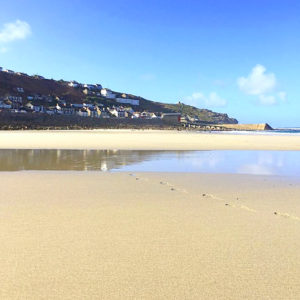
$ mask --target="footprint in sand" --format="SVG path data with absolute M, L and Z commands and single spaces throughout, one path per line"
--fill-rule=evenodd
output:
M 184 193 L 188 193 L 187 190 L 180 188 L 178 188 L 168 182 L 160 181 L 160 182 L 161 185 L 165 185 L 171 188 L 170 189 L 170 190 L 175 191 L 181 192 Z
M 225 206 L 229 206 L 230 207 L 239 209 L 246 210 L 250 212 L 256 212 L 256 210 L 248 207 L 244 205 L 237 205 L 229 203 L 225 203 Z M 205 193 L 201 195 L 204 197 L 208 197 L 213 199 L 216 200 L 220 201 L 225 202 L 225 199 L 221 198 L 211 194 L 205 194 Z M 237 200 L 239 199 L 238 197 Z
M 245 210 L 251 212 L 255 212 L 257 211 L 253 209 L 243 205 L 238 205 L 227 203 L 226 202 L 225 206 L 228 206 L 233 208 Z
M 291 219 L 296 221 L 300 221 L 300 218 L 296 216 L 291 215 L 287 213 L 275 212 L 274 211 L 274 215 L 279 216 L 285 218 Z

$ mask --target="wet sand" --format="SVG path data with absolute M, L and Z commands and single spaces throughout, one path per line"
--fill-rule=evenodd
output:
M 211 134 L 182 131 L 134 130 L 82 130 L 80 131 L 0 131 L 0 149 L 108 149 L 131 150 L 300 150 L 300 135 L 296 136 L 272 135 L 236 135 L 223 133 L 217 134 Z
M 1 172 L 0 180 L 0 299 L 300 299 L 300 179 L 263 176 L 174 173 L 147 173 L 131 174 L 127 173 L 19 172 Z

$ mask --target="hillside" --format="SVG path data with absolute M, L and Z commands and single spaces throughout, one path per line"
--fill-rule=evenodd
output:
M 176 104 L 163 104 L 164 107 L 171 110 L 175 112 L 181 113 L 184 117 L 185 115 L 198 117 L 199 120 L 203 122 L 219 124 L 236 124 L 238 123 L 236 119 L 228 117 L 228 115 L 223 113 L 217 113 L 210 110 L 204 109 L 200 109 L 193 106 L 187 105 L 183 103 L 180 103 Z
M 38 96 L 44 100 L 40 100 L 48 103 L 52 101 L 52 105 L 57 99 L 61 99 L 69 103 L 100 103 L 106 106 L 111 105 L 120 105 L 114 100 L 102 96 L 100 92 L 92 92 L 84 93 L 85 89 L 81 83 L 78 87 L 74 87 L 68 86 L 69 82 L 62 80 L 58 81 L 51 79 L 46 79 L 40 76 L 31 76 L 22 73 L 6 72 L 2 71 L 0 74 L 0 100 L 10 96 L 22 97 L 24 106 L 29 101 L 27 97 Z M 180 103 L 176 104 L 170 104 L 152 101 L 134 95 L 126 94 L 126 98 L 131 99 L 139 100 L 139 106 L 134 107 L 134 111 L 144 111 L 160 113 L 165 112 L 179 112 L 184 116 L 197 117 L 200 122 L 214 123 L 218 124 L 223 123 L 227 123 L 232 124 L 237 123 L 237 119 L 229 118 L 227 114 L 221 114 L 205 109 L 201 109 Z M 119 97 L 124 94 L 120 92 L 115 92 L 111 91 Z M 24 89 L 20 92 L 20 88 Z M 42 104 L 48 104 L 46 103 L 39 103 Z

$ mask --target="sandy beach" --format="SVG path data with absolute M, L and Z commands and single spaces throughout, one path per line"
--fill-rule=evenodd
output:
M 263 135 L 259 134 L 247 135 L 226 134 L 226 133 L 215 134 L 180 131 L 135 130 L 101 130 L 61 131 L 52 131 L 0 131 L 0 149 L 99 149 L 139 150 L 245 150 L 300 150 L 300 135 L 296 136 L 272 135 Z
M 0 222 L 1 226 L 0 243 L 0 299 L 243 299 L 298 299 L 300 295 L 300 188 L 300 180 L 266 176 L 171 173 L 146 173 L 132 174 L 126 173 L 66 172 L 1 172 L 0 177 Z
M 295 177 L 245 175 L 185 173 L 129 173 L 50 171 L 30 171 L 26 172 L 0 172 L 0 299 L 242 299 L 296 299 L 300 297 L 300 179 Z M 300 150 L 300 136 L 266 135 L 199 134 L 191 132 L 155 131 L 125 131 L 32 131 L 0 132 L 0 149 L 104 149 L 177 150 L 240 149 L 255 150 Z

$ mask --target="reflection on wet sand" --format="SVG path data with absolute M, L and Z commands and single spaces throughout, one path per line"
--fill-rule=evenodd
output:
M 16 149 L 12 150 L 0 150 L 0 171 L 36 170 L 70 170 L 87 171 L 94 170 L 107 171 L 124 167 L 124 166 L 142 162 L 168 153 L 170 151 L 142 151 L 108 150 L 19 150 Z
M 149 172 L 193 172 L 216 173 L 230 173 L 264 175 L 285 175 L 300 176 L 300 151 L 141 151 L 135 150 L 131 151 L 127 150 L 18 150 L 14 150 L 0 150 L 0 171 L 39 170 L 104 171 Z

